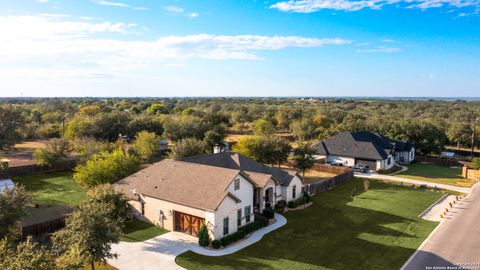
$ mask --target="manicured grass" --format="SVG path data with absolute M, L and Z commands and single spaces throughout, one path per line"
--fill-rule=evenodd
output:
M 47 204 L 57 204 L 71 206 L 77 205 L 81 201 L 86 199 L 86 191 L 74 182 L 72 172 L 56 172 L 54 173 L 40 173 L 17 177 L 12 178 L 14 182 L 24 185 L 25 187 L 32 195 L 34 203 Z
M 404 172 L 397 174 L 398 177 L 403 177 L 411 179 L 431 182 L 452 185 L 466 187 L 471 187 L 474 183 L 474 181 L 463 178 L 461 174 L 461 168 L 452 168 L 435 166 L 427 164 L 422 164 L 416 163 L 414 164 L 408 165 L 408 170 Z
M 168 231 L 157 227 L 153 224 L 138 220 L 134 220 L 132 221 L 128 221 L 124 229 L 124 233 L 119 240 L 126 242 L 139 242 L 147 240 L 160 235 L 168 232 Z
M 371 181 L 369 190 L 351 198 L 352 193 L 363 190 L 363 180 L 353 180 L 330 191 L 321 193 L 313 197 L 314 205 L 304 210 L 287 212 L 288 223 L 283 227 L 267 235 L 259 242 L 231 255 L 219 257 L 208 257 L 199 255 L 190 251 L 180 255 L 177 259 L 178 264 L 188 269 L 334 269 L 399 269 L 435 227 L 437 223 L 419 219 L 418 215 L 441 197 L 441 193 L 391 185 L 375 181 Z

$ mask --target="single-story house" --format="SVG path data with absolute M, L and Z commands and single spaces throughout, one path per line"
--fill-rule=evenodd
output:
M 327 163 L 340 163 L 346 166 L 352 167 L 357 164 L 367 165 L 370 169 L 377 170 L 387 170 L 393 167 L 395 163 L 400 164 L 408 164 L 414 160 L 415 156 L 415 147 L 411 144 L 407 142 L 394 140 L 384 137 L 376 133 L 368 132 L 343 132 L 322 141 L 312 146 L 316 151 L 316 159 L 325 159 Z
M 224 152 L 220 153 L 204 155 L 188 158 L 180 161 L 166 159 L 156 163 L 130 176 L 115 183 L 115 188 L 126 195 L 130 199 L 129 203 L 134 209 L 136 215 L 168 230 L 183 232 L 197 237 L 200 224 L 206 224 L 210 235 L 212 239 L 218 239 L 226 235 L 236 232 L 238 228 L 254 221 L 254 212 L 261 212 L 268 204 L 272 206 L 279 200 L 292 200 L 301 196 L 302 182 L 296 172 L 286 171 L 268 166 L 236 153 Z

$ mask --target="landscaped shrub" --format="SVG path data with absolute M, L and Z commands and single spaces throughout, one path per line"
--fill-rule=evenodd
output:
M 256 220 L 252 222 L 239 228 L 238 230 L 241 231 L 245 232 L 245 234 L 248 234 L 261 228 L 265 226 L 265 221 L 263 220 Z M 268 222 L 267 223 L 268 225 Z
M 309 196 L 307 197 L 302 197 L 296 200 L 289 201 L 288 203 L 288 207 L 291 208 L 295 208 L 301 205 L 305 204 L 310 201 L 310 197 Z
M 295 202 L 293 201 L 289 201 L 288 204 L 288 208 L 295 208 L 296 206 L 295 207 Z
M 285 200 L 282 200 L 278 201 L 275 205 L 275 211 L 278 213 L 283 213 L 287 204 Z
M 265 220 L 261 220 L 259 219 L 239 228 L 238 228 L 237 232 L 231 234 L 224 237 L 220 239 L 222 245 L 226 247 L 232 243 L 242 239 L 248 234 L 261 228 L 265 226 L 268 224 L 268 220 L 265 224 Z M 212 241 L 212 245 L 213 247 L 213 243 Z
M 304 199 L 305 197 L 305 202 L 307 203 L 311 201 L 311 198 L 308 192 L 306 191 L 304 191 L 303 196 Z
M 259 214 L 255 215 L 255 221 L 262 222 L 263 224 L 263 226 L 267 226 L 269 222 L 269 221 L 270 220 L 262 215 L 257 215 Z
M 216 239 L 212 241 L 211 244 L 214 249 L 219 249 L 221 247 L 222 243 L 220 240 Z
M 234 233 L 233 233 L 222 238 L 220 240 L 223 246 L 225 246 L 225 247 L 231 244 L 232 243 L 242 239 L 245 237 L 245 232 L 243 231 L 238 231 Z
M 198 241 L 199 245 L 203 247 L 208 246 L 210 242 L 209 233 L 208 235 L 208 230 L 205 224 L 202 224 L 199 229 L 198 237 L 199 235 Z
M 274 217 L 274 213 L 273 209 L 269 208 L 265 208 L 263 211 L 263 216 L 269 219 L 275 218 Z

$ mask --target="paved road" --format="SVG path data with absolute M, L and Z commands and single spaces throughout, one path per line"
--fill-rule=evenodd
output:
M 470 188 L 460 187 L 442 184 L 423 181 L 399 177 L 396 176 L 379 174 L 375 172 L 365 173 L 361 173 L 355 172 L 355 177 L 365 178 L 378 179 L 382 179 L 401 182 L 414 184 L 419 185 L 426 185 L 430 187 L 436 187 L 442 189 L 455 191 L 463 193 L 468 193 L 472 190 Z
M 471 193 L 460 203 L 452 210 L 450 215 L 435 229 L 429 237 L 402 268 L 402 270 L 435 269 L 480 269 L 480 183 L 474 186 Z

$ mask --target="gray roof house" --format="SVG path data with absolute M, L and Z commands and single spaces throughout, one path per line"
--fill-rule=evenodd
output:
M 328 139 L 321 141 L 313 146 L 316 152 L 318 158 L 325 158 L 327 163 L 341 163 L 350 167 L 356 164 L 368 165 L 370 169 L 377 170 L 383 169 L 386 170 L 394 166 L 395 163 L 409 163 L 413 161 L 415 156 L 415 147 L 408 142 L 393 140 L 372 132 L 342 132 Z

